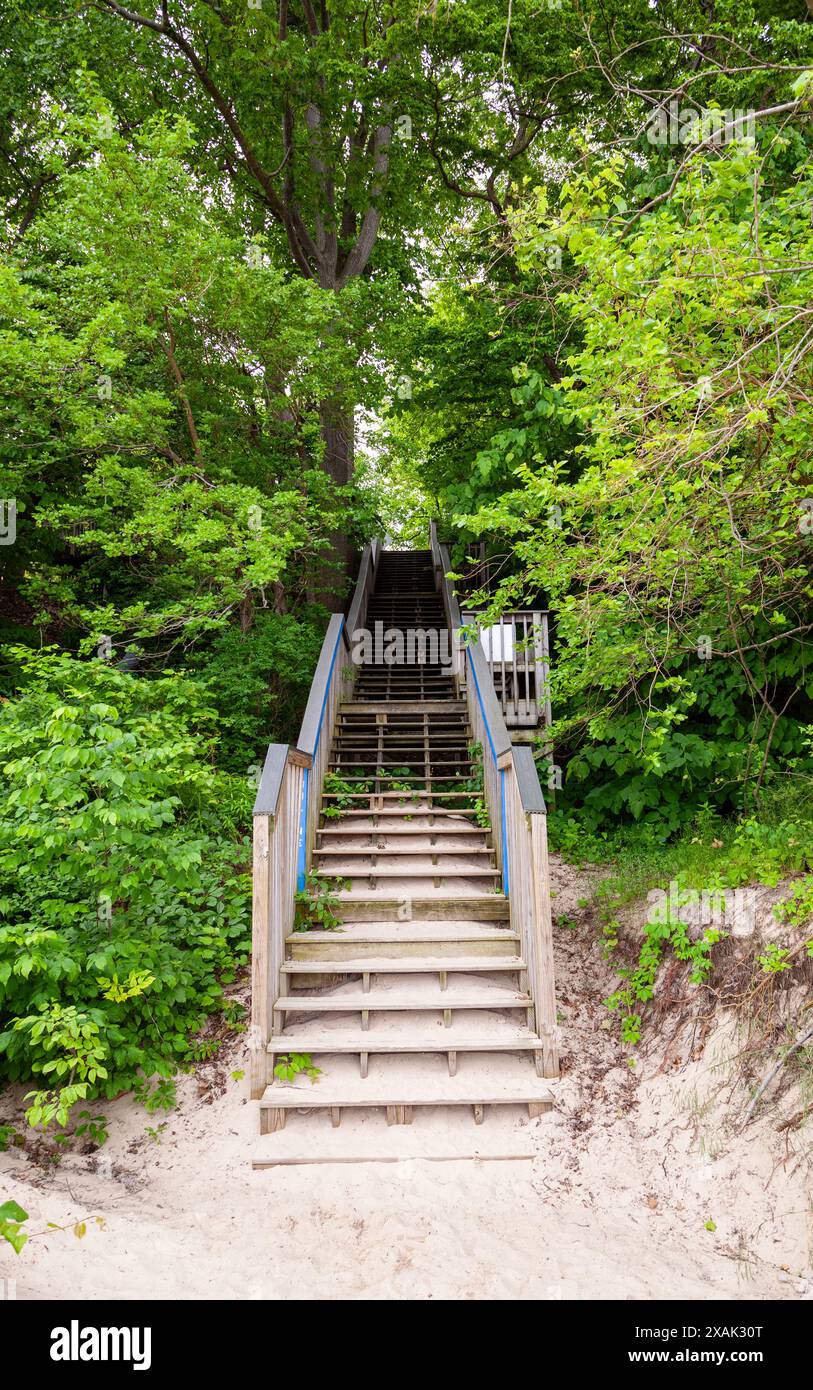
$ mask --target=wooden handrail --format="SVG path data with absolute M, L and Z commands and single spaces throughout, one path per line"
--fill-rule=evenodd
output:
M 453 584 L 448 575 L 451 570 L 451 563 L 448 548 L 444 545 L 439 545 L 440 562 L 442 569 L 445 604 L 448 604 L 448 616 L 452 628 L 459 629 L 462 625 L 461 611 Z
M 542 1043 L 542 1066 L 545 1076 L 559 1075 L 553 960 L 546 807 L 532 750 L 528 745 L 513 745 L 481 641 L 475 638 L 458 649 L 457 634 L 461 625 L 460 607 L 451 581 L 447 577 L 451 567 L 447 548 L 438 542 L 436 525 L 432 522 L 430 538 L 436 582 L 442 594 L 446 616 L 457 652 L 465 657 L 464 669 L 456 668 L 464 685 L 471 727 L 483 751 L 484 788 L 504 893 L 509 899 L 512 924 L 519 934 L 522 954 L 527 966 L 529 991 L 534 1002 L 535 1025 Z
M 310 758 L 284 745 L 272 745 L 268 751 L 253 815 L 252 973 L 252 1006 L 250 1038 L 250 1084 L 252 1098 L 260 1098 L 267 1082 L 267 1044 L 272 1032 L 273 1006 L 279 992 L 286 937 L 293 927 L 296 889 L 296 864 L 302 785 L 310 764 Z
M 345 620 L 343 614 L 333 614 L 330 619 L 311 684 L 309 695 L 296 746 L 298 750 L 313 757 L 319 745 L 324 718 L 329 687 L 340 646 L 347 650 L 345 635 Z
M 268 749 L 261 775 L 253 810 L 253 816 L 264 814 L 272 817 L 276 815 L 286 767 L 290 750 L 287 744 L 271 744 Z
M 359 573 L 352 601 L 348 612 L 346 625 L 349 642 L 352 642 L 353 635 L 360 625 L 361 620 L 366 614 L 367 601 L 374 586 L 380 548 L 377 540 L 364 547 L 359 568 Z
M 538 771 L 531 747 L 527 745 L 513 745 L 512 752 L 518 791 L 523 812 L 527 815 L 537 813 L 547 815 L 547 809 L 539 778 Z
M 512 746 L 510 735 L 504 720 L 501 705 L 495 690 L 489 666 L 484 653 L 481 641 L 477 638 L 464 646 L 468 668 L 474 680 L 476 692 L 487 731 L 492 753 L 496 760 L 511 752 Z
M 252 1016 L 250 1039 L 250 1081 L 252 1098 L 261 1097 L 267 1083 L 267 1044 L 272 1034 L 273 1006 L 280 993 L 286 938 L 293 926 L 297 891 L 304 886 L 318 818 L 319 796 L 328 760 L 338 704 L 350 691 L 347 663 L 349 652 L 347 628 L 343 615 L 334 613 L 330 619 L 312 681 L 296 747 L 272 743 L 267 752 L 253 811 Z M 363 623 L 380 552 L 377 541 L 365 546 L 350 611 L 356 624 Z
M 310 766 L 306 769 L 303 781 L 300 815 L 300 829 L 297 853 L 297 888 L 300 892 L 305 886 L 307 869 L 314 843 L 320 793 L 329 754 L 336 708 L 349 683 L 345 674 L 348 651 L 344 615 L 334 613 L 331 617 L 314 676 L 297 745 L 297 749 L 310 757 Z

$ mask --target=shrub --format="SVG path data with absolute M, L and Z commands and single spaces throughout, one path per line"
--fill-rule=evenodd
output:
M 5 782 L 0 831 L 0 1075 L 43 1083 L 30 1108 L 33 1122 L 65 1121 L 72 1105 L 97 1093 L 112 1096 L 151 1075 L 167 1076 L 190 1058 L 190 1036 L 223 1001 L 223 987 L 247 958 L 251 940 L 246 841 L 236 835 L 239 804 L 247 820 L 252 791 L 245 780 L 213 773 L 215 713 L 199 683 L 170 675 L 151 680 L 127 675 L 99 660 L 81 661 L 66 655 L 16 651 L 24 682 L 16 697 L 0 704 L 0 775 Z

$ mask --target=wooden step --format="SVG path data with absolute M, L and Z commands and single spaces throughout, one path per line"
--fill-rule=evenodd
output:
M 339 877 L 345 879 L 374 878 L 378 879 L 395 878 L 401 879 L 478 878 L 487 878 L 492 879 L 500 877 L 502 871 L 493 867 L 453 866 L 445 867 L 438 865 L 425 867 L 409 866 L 396 867 L 366 866 L 357 865 L 344 869 L 314 867 L 313 873 L 321 877 Z M 386 858 L 386 852 L 381 851 L 381 858 Z
M 529 1010 L 533 1005 L 529 995 L 514 989 L 486 985 L 480 990 L 466 992 L 463 988 L 442 990 L 427 983 L 426 988 L 412 992 L 401 993 L 379 989 L 366 991 L 346 989 L 340 993 L 289 996 L 280 995 L 273 1006 L 276 1013 L 326 1014 L 384 1012 L 442 1012 L 446 1018 L 454 1011 L 466 1010 L 515 1009 Z
M 349 958 L 358 960 L 370 957 L 394 959 L 431 955 L 436 959 L 461 956 L 495 957 L 518 954 L 519 936 L 507 928 L 491 927 L 476 923 L 445 922 L 439 923 L 345 923 L 342 930 L 326 932 L 314 931 L 292 933 L 285 939 L 290 956 L 293 961 L 322 960 L 326 951 L 335 959 Z
M 479 1036 L 467 1036 L 459 1029 L 445 1028 L 423 1033 L 413 1028 L 409 1032 L 393 1033 L 381 1030 L 355 1033 L 350 1030 L 304 1028 L 300 1026 L 291 1031 L 282 1032 L 272 1037 L 267 1047 L 269 1074 L 273 1071 L 275 1057 L 285 1057 L 295 1053 L 308 1055 L 322 1071 L 329 1071 L 334 1064 L 332 1059 L 339 1056 L 357 1056 L 361 1078 L 368 1078 L 370 1057 L 429 1055 L 438 1054 L 446 1056 L 448 1075 L 456 1075 L 459 1055 L 477 1053 L 486 1056 L 532 1054 L 536 1075 L 543 1075 L 544 1051 L 542 1040 L 527 1029 L 523 1031 L 516 1028 L 503 1034 L 483 1033 Z
M 369 858 L 390 859 L 428 857 L 447 859 L 452 858 L 480 858 L 489 856 L 492 852 L 488 847 L 476 848 L 466 846 L 458 848 L 445 849 L 430 845 L 424 849 L 406 846 L 380 847 L 367 845 L 358 847 L 318 848 L 314 849 L 314 857 Z
M 345 701 L 341 708 L 343 714 L 353 713 L 357 714 L 378 713 L 386 714 L 415 713 L 420 716 L 431 713 L 446 713 L 459 710 L 463 714 L 467 709 L 464 701 L 456 699 L 442 700 L 436 700 L 390 701 Z
M 346 767 L 352 758 L 357 759 L 356 765 L 365 766 L 370 763 L 376 767 L 410 767 L 416 764 L 422 772 L 425 766 L 479 767 L 466 754 L 467 745 L 463 738 L 456 747 L 447 738 L 437 741 L 435 746 L 425 744 L 422 740 L 413 744 L 391 744 L 382 738 L 381 745 L 372 733 L 365 744 L 354 744 L 346 734 L 340 734 L 335 743 L 331 766 Z
M 528 1052 L 542 1049 L 543 1043 L 533 1032 L 515 1030 L 512 1035 L 503 1037 L 486 1034 L 479 1037 L 466 1035 L 455 1029 L 437 1029 L 433 1031 L 415 1032 L 402 1036 L 371 1031 L 355 1033 L 301 1026 L 290 1032 L 286 1031 L 272 1037 L 266 1050 L 270 1054 L 278 1056 L 296 1052 L 313 1056 L 336 1055 L 355 1055 L 362 1053 L 389 1055 L 421 1053 L 473 1052 L 490 1053 Z
M 508 920 L 510 913 L 509 901 L 501 894 L 484 892 L 477 894 L 458 894 L 452 897 L 411 897 L 409 927 L 417 921 L 442 921 L 447 919 L 489 920 Z M 336 913 L 344 922 L 371 920 L 378 922 L 402 922 L 406 925 L 403 902 L 400 897 L 388 899 L 382 894 L 343 891 L 337 896 Z
M 283 963 L 282 972 L 290 975 L 317 974 L 361 974 L 365 975 L 406 973 L 427 974 L 508 972 L 518 973 L 527 969 L 521 957 L 482 956 L 464 957 L 434 957 L 428 953 L 423 956 L 411 956 L 407 958 L 370 956 L 358 958 L 335 956 L 327 954 L 309 960 L 289 959 Z M 325 946 L 326 953 L 331 948 Z
M 458 782 L 464 780 L 472 780 L 471 774 L 461 765 L 460 776 L 428 773 L 424 769 L 414 773 L 376 775 L 376 771 L 362 772 L 358 764 L 329 764 L 330 770 L 341 773 L 343 781 L 350 785 L 357 782 L 379 782 L 385 784 L 390 781 L 401 783 L 417 783 L 417 786 L 404 787 L 388 792 L 382 792 L 374 788 L 368 788 L 368 795 L 396 795 L 403 796 L 412 795 L 418 797 L 429 794 L 425 789 L 426 782 L 431 781 L 433 785 L 437 783 Z M 475 789 L 459 788 L 459 795 Z M 338 795 L 326 790 L 323 795 L 330 796 Z M 446 789 L 450 795 L 455 793 L 450 789 Z M 479 795 L 483 794 L 480 788 Z
M 355 761 L 349 761 L 349 757 L 340 757 L 332 760 L 327 764 L 330 771 L 349 774 L 352 772 L 368 779 L 373 778 L 377 780 L 426 780 L 430 769 L 441 767 L 449 767 L 458 768 L 462 777 L 464 771 L 469 773 L 481 765 L 468 759 L 440 757 L 425 759 L 422 754 L 414 756 L 409 760 L 376 758 L 374 751 L 370 758 L 360 758 Z M 410 764 L 420 764 L 416 771 L 409 770 L 402 773 L 398 771 L 388 772 L 387 769 L 409 769 Z M 361 770 L 368 766 L 372 769 L 367 774 Z M 377 778 L 377 769 L 385 769 Z M 441 776 L 430 780 L 444 780 Z
M 415 742 L 409 745 L 424 750 L 426 727 L 421 716 L 407 723 L 396 723 L 390 719 L 385 723 L 375 722 L 383 716 L 377 715 L 365 721 L 351 724 L 345 723 L 337 725 L 333 736 L 337 743 L 351 747 L 356 746 L 352 740 L 377 746 L 380 737 L 384 749 L 401 747 L 400 737 L 405 733 L 415 734 Z M 430 748 L 450 745 L 454 747 L 468 746 L 471 737 L 468 724 L 462 720 L 452 723 L 434 723 L 435 741 L 429 743 Z
M 388 801 L 409 801 L 416 803 L 423 801 L 447 801 L 462 798 L 482 798 L 482 791 L 427 791 L 424 787 L 416 788 L 412 791 L 322 791 L 322 801 L 338 801 L 339 797 L 343 801 L 370 801 L 373 795 L 380 800 L 384 798 Z M 439 777 L 438 782 L 446 779 Z M 457 780 L 452 777 L 449 781 Z
M 427 807 L 422 810 L 410 810 L 397 805 L 388 805 L 380 809 L 365 807 L 357 807 L 343 808 L 341 812 L 341 822 L 350 817 L 360 817 L 368 819 L 374 817 L 378 820 L 385 819 L 422 816 L 434 818 L 444 824 L 448 824 L 451 817 L 459 817 L 462 825 L 473 826 L 470 817 L 472 813 L 468 811 L 439 807 L 435 809 Z M 422 827 L 431 831 L 434 827 Z M 483 833 L 487 833 L 487 829 L 483 827 Z M 370 796 L 377 795 L 371 792 Z
M 350 1057 L 336 1057 L 329 1071 L 324 1072 L 317 1084 L 298 1078 L 292 1085 L 275 1080 L 266 1089 L 260 1101 L 262 1134 L 283 1128 L 288 1110 L 329 1110 L 334 1127 L 340 1123 L 342 1109 L 385 1108 L 388 1123 L 411 1123 L 413 1106 L 470 1106 L 476 1123 L 484 1121 L 484 1106 L 499 1105 L 527 1106 L 532 1117 L 551 1107 L 554 1093 L 550 1081 L 538 1077 L 528 1057 L 494 1054 L 484 1063 L 475 1053 L 462 1056 L 456 1075 L 450 1076 L 440 1057 L 374 1057 L 367 1077 L 362 1077 Z
M 488 1123 L 476 1128 L 462 1106 L 446 1112 L 442 1126 L 438 1127 L 434 1119 L 418 1109 L 413 1124 L 385 1126 L 381 1115 L 374 1110 L 357 1107 L 346 1112 L 340 1129 L 335 1129 L 328 1124 L 329 1113 L 298 1116 L 294 1113 L 284 1130 L 264 1135 L 254 1143 L 251 1153 L 251 1167 L 256 1170 L 300 1166 L 416 1163 L 456 1163 L 463 1171 L 473 1163 L 511 1163 L 518 1173 L 537 1157 L 531 1128 L 518 1129 L 505 1111 L 492 1114 Z
M 445 836 L 477 836 L 485 839 L 487 830 L 463 822 L 459 826 L 438 826 L 416 827 L 411 825 L 389 827 L 383 830 L 378 827 L 373 827 L 369 829 L 337 825 L 318 827 L 317 834 L 321 836 L 367 836 L 374 835 L 397 836 L 405 838 Z
M 437 739 L 444 737 L 466 738 L 469 727 L 467 717 L 463 712 L 443 717 L 436 715 L 428 725 L 421 705 L 417 704 L 411 713 L 393 714 L 391 710 L 386 711 L 386 722 L 377 722 L 379 717 L 365 706 L 365 716 L 355 715 L 351 719 L 339 711 L 335 736 L 343 738 L 349 734 L 358 737 L 381 733 L 385 739 L 390 735 L 414 734 L 422 737 L 425 731 Z

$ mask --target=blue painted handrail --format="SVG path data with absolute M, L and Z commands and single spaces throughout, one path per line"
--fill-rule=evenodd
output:
M 331 628 L 335 631 L 321 703 L 314 733 L 308 741 L 312 746 L 306 749 L 302 749 L 301 736 L 297 747 L 310 753 L 313 761 L 315 761 L 322 733 L 325 713 L 338 651 L 345 634 L 345 622 L 339 615 L 333 616 L 340 619 L 339 623 L 332 620 L 323 645 L 323 654 L 326 646 L 330 650 Z M 312 767 L 304 770 L 300 817 L 299 842 L 297 856 L 297 887 L 300 892 L 305 887 L 307 864 L 307 828 L 311 775 Z M 309 710 L 306 710 L 303 729 L 307 727 Z
M 502 850 L 502 883 L 503 893 L 507 898 L 509 894 L 510 878 L 506 815 L 505 782 L 505 769 L 498 766 L 497 756 L 489 720 L 485 707 L 477 673 L 477 661 L 473 648 L 469 648 L 469 669 L 471 673 L 486 732 L 489 746 L 495 769 L 499 771 L 500 785 L 501 842 Z
M 358 578 L 349 611 L 350 627 L 342 614 L 332 614 L 325 636 L 313 680 L 296 748 L 310 757 L 310 766 L 305 768 L 299 819 L 299 837 L 297 849 L 297 891 L 304 889 L 307 874 L 308 826 L 313 773 L 324 726 L 326 711 L 339 649 L 343 641 L 348 649 L 354 626 L 365 621 L 369 593 L 374 584 L 380 549 L 379 541 L 371 541 L 362 552 Z

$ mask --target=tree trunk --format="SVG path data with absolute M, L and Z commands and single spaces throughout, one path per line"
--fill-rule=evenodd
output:
M 354 458 L 354 412 L 332 399 L 321 402 L 319 410 L 321 431 L 325 447 L 323 467 L 331 479 L 340 487 L 352 479 Z M 342 612 L 346 603 L 347 582 L 352 570 L 352 549 L 349 539 L 344 533 L 335 532 L 330 535 L 331 547 L 316 577 L 316 599 L 331 612 Z
M 324 469 L 339 486 L 348 483 L 352 477 L 354 458 L 354 419 L 352 409 L 348 409 L 334 400 L 326 400 L 320 403 L 319 411 L 321 431 L 325 446 Z

